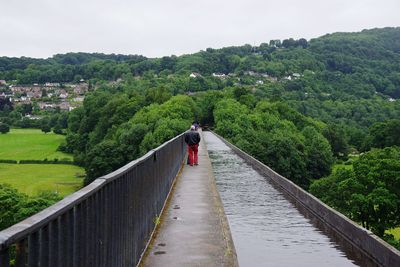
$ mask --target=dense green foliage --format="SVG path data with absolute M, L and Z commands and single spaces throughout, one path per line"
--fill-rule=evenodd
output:
M 249 108 L 233 99 L 227 99 L 219 102 L 214 111 L 214 115 L 216 131 L 237 145 L 263 162 L 272 167 L 278 172 L 304 187 L 308 187 L 310 180 L 315 178 L 319 178 L 330 173 L 331 167 L 333 160 L 331 149 L 329 144 L 321 132 L 322 125 L 315 121 L 300 114 L 296 111 L 281 103 L 271 103 L 264 101 L 260 101 L 255 108 Z M 239 97 L 243 99 L 243 95 Z
M 353 169 L 339 169 L 330 176 L 315 181 L 310 188 L 310 192 L 331 206 L 345 214 L 355 221 L 359 222 L 368 229 L 383 237 L 386 229 L 400 227 L 400 148 L 395 146 L 382 149 L 374 149 L 360 156 L 353 164 Z
M 1 123 L 0 121 L 0 132 L 1 134 L 5 134 L 9 132 L 10 130 L 10 128 L 8 124 L 4 123 Z
M 70 82 L 75 80 L 79 81 L 83 77 L 87 79 L 93 78 L 106 79 L 112 80 L 117 78 L 122 74 L 130 70 L 129 64 L 136 64 L 145 60 L 145 57 L 133 55 L 132 56 L 120 55 L 108 55 L 96 53 L 92 54 L 86 53 L 69 53 L 63 55 L 59 54 L 47 59 L 36 59 L 23 57 L 21 58 L 14 58 L 0 57 L 0 75 L 1 79 L 10 80 L 16 80 L 21 84 L 26 84 L 52 82 Z
M 57 195 L 49 192 L 44 192 L 35 197 L 30 197 L 24 194 L 20 193 L 16 190 L 6 184 L 0 184 L 0 203 L 3 205 L 0 205 L 0 229 L 4 229 L 32 215 L 57 202 L 61 198 Z
M 365 141 L 364 148 L 369 150 L 371 147 L 378 148 L 382 148 L 392 146 L 400 146 L 400 120 L 396 119 L 397 120 L 389 120 L 384 122 L 380 122 L 375 124 L 370 127 L 369 135 L 367 137 Z
M 64 134 L 63 130 L 67 128 L 68 112 L 64 111 L 60 111 L 60 109 L 56 109 L 52 111 L 39 111 L 36 101 L 30 104 L 20 104 L 16 105 L 11 102 L 7 103 L 3 101 L 4 105 L 2 110 L 0 104 L 0 124 L 5 124 L 9 126 L 21 128 L 32 128 L 45 129 L 44 133 L 45 132 L 50 132 L 52 128 L 57 131 L 58 130 L 57 134 Z M 40 119 L 31 119 L 25 116 L 27 115 L 40 115 Z M 0 98 L 0 103 L 1 105 L 2 98 Z

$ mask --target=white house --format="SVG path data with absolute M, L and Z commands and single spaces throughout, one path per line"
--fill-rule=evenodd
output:
M 194 78 L 201 77 L 201 74 L 194 72 L 192 72 L 189 76 L 190 78 Z
M 227 76 L 223 73 L 212 73 L 212 76 L 215 77 L 223 79 Z

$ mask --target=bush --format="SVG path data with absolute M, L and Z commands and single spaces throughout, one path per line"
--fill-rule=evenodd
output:
M 72 161 L 68 159 L 64 159 L 60 160 L 56 158 L 57 159 L 49 160 L 47 158 L 43 160 L 20 160 L 19 163 L 22 164 L 68 164 L 73 165 L 76 164 Z
M 0 133 L 5 134 L 9 132 L 10 130 L 10 128 L 8 124 L 4 123 L 0 123 Z
M 397 249 L 400 250 L 400 240 L 394 238 L 394 236 L 390 234 L 385 234 L 383 238 L 385 241 Z
M 19 163 L 22 164 L 46 164 L 48 163 L 46 159 L 46 161 L 44 160 L 20 160 Z
M 65 141 L 63 142 L 58 146 L 57 151 L 63 152 L 65 153 L 69 153 L 73 151 L 69 151 L 68 148 L 67 144 Z
M 19 162 L 15 160 L 0 159 L 0 163 L 16 164 Z

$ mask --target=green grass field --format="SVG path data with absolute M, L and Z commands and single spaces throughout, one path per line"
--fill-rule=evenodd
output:
M 84 170 L 80 167 L 72 165 L 52 164 L 8 164 L 0 163 L 0 183 L 7 183 L 21 192 L 31 195 L 35 195 L 42 191 L 56 191 L 63 197 L 74 192 L 82 187 L 83 181 Z M 50 160 L 57 158 L 60 159 L 73 159 L 72 155 L 56 151 L 56 150 L 65 137 L 61 135 L 50 133 L 45 134 L 38 129 L 12 129 L 8 134 L 0 134 L 0 159 L 19 160 L 42 160 L 46 158 Z
M 42 191 L 56 191 L 63 197 L 76 191 L 83 185 L 83 178 L 77 178 L 76 175 L 84 175 L 84 170 L 77 166 L 72 165 L 50 164 L 6 164 L 0 163 L 0 183 L 6 183 L 17 189 L 19 191 L 31 195 L 35 195 Z
M 40 129 L 11 129 L 9 133 L 5 134 L 0 134 L 0 159 L 21 160 L 25 159 L 28 160 L 42 160 L 46 158 L 50 160 L 56 158 L 60 159 L 67 158 L 72 160 L 72 156 L 61 152 L 56 151 L 56 150 L 60 144 L 65 138 L 64 136 L 51 133 L 44 134 Z

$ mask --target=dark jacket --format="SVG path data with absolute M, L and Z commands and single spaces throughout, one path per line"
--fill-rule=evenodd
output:
M 200 136 L 198 132 L 192 130 L 185 133 L 185 142 L 190 146 L 197 144 L 199 144 L 200 140 Z

